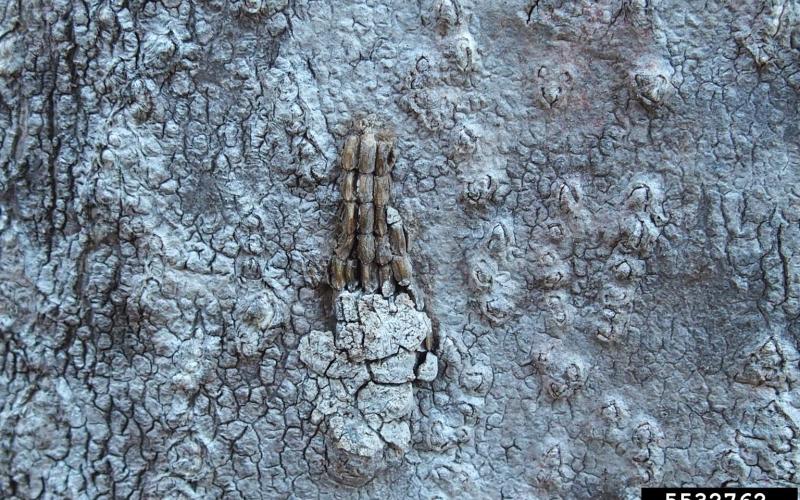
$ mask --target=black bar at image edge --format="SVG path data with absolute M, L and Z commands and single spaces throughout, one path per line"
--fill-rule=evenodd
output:
M 780 488 L 642 488 L 641 500 L 798 500 L 798 488 Z

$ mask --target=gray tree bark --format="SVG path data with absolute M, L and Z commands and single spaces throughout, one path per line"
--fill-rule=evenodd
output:
M 698 1 L 682 0 L 386 0 L 0 0 L 0 495 L 8 498 L 638 498 L 640 486 L 689 485 L 798 486 L 800 402 L 797 395 L 800 298 L 800 136 L 800 3 L 796 0 Z

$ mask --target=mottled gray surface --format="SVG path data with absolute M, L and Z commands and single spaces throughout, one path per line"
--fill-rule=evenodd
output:
M 636 498 L 640 485 L 799 485 L 800 398 L 797 394 L 800 326 L 800 138 L 800 2 L 794 0 L 697 1 L 693 0 L 0 0 L 0 496 L 23 498 Z M 302 345 L 339 327 L 327 270 L 336 237 L 340 156 L 345 139 L 364 118 L 394 137 L 398 159 L 393 172 L 393 201 L 406 226 L 414 272 L 435 337 L 431 355 L 439 367 L 398 363 L 370 376 L 403 383 L 403 407 L 374 408 L 395 386 L 370 383 L 359 412 L 399 412 L 391 432 L 350 435 L 342 418 L 319 419 L 318 389 L 333 381 L 301 360 Z M 352 488 L 335 475 L 341 456 L 330 443 L 354 443 L 368 434 L 373 449 L 407 449 Z

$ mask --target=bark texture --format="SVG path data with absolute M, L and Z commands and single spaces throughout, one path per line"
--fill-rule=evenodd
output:
M 800 400 L 797 394 L 800 336 L 800 6 L 799 0 L 385 0 L 0 0 L 0 496 L 7 498 L 638 498 L 640 486 L 794 485 L 800 484 Z

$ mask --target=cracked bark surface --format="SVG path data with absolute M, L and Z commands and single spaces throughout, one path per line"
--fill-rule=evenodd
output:
M 798 485 L 800 404 L 796 393 L 800 358 L 800 166 L 800 4 L 797 0 L 693 1 L 369 0 L 0 0 L 0 496 L 10 498 L 636 498 L 641 485 Z M 371 270 L 405 255 L 390 277 Z M 396 151 L 388 174 L 371 157 L 388 160 L 388 143 Z

